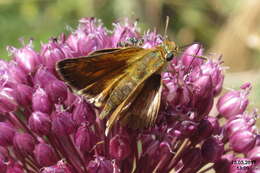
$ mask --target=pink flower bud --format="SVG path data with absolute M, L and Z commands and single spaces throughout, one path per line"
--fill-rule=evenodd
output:
M 16 133 L 13 140 L 13 143 L 16 150 L 23 155 L 32 154 L 33 154 L 33 151 L 35 146 L 35 142 L 34 138 L 30 135 L 26 133 Z
M 194 81 L 193 86 L 194 84 L 193 98 L 192 100 L 194 109 L 195 109 L 198 115 L 198 116 L 195 118 L 199 120 L 209 113 L 213 105 L 213 95 L 212 84 L 212 80 L 210 76 L 204 75 Z
M 16 63 L 14 60 L 12 62 L 11 60 L 8 66 L 8 70 L 10 75 L 9 78 L 10 76 L 12 80 L 18 83 L 22 83 L 27 84 L 28 82 L 28 74 L 26 74 L 26 73 L 21 67 L 17 65 L 17 61 Z
M 206 162 L 214 162 L 218 160 L 220 158 L 224 151 L 224 144 L 219 138 L 215 137 L 210 137 L 204 142 L 201 148 L 202 154 L 203 157 Z
M 34 85 L 39 86 L 43 88 L 44 88 L 49 84 L 57 80 L 57 79 L 48 69 L 44 67 L 40 67 L 37 71 L 34 77 Z
M 12 54 L 15 60 L 21 68 L 27 72 L 27 73 L 32 72 L 37 68 L 41 60 L 40 61 L 40 56 L 32 49 L 30 44 L 28 45 L 27 45 L 23 48 L 17 49 L 13 47 L 9 47 L 8 49 Z
M 82 99 L 78 99 L 78 100 L 75 105 L 75 107 L 73 111 L 73 118 L 78 125 L 79 123 L 79 125 L 84 122 L 93 123 L 94 123 L 96 117 L 95 114 L 94 110 L 91 107 L 91 106 Z
M 233 116 L 225 125 L 226 131 L 228 136 L 231 136 L 238 131 L 243 130 L 250 130 L 250 126 L 246 120 L 246 119 L 242 117 L 244 116 L 239 116 L 238 114 L 237 118 L 233 118 Z
M 61 111 L 59 112 L 55 112 L 52 116 L 52 128 L 51 128 L 54 133 L 59 136 L 63 136 L 68 135 L 73 132 L 75 131 L 75 123 L 72 118 L 72 114 L 68 112 Z
M 31 105 L 32 102 L 33 88 L 27 85 L 20 83 L 22 84 L 18 84 L 16 88 L 18 94 L 16 95 L 18 95 L 17 100 L 19 104 L 25 106 L 25 107 L 29 105 Z
M 90 128 L 85 124 L 82 125 L 78 128 L 76 133 L 74 137 L 74 140 L 75 144 L 82 152 L 86 152 L 91 150 L 94 145 L 96 141 L 96 140 L 93 130 L 90 129 L 92 128 Z
M 5 122 L 0 122 L 0 145 L 5 147 L 6 146 L 12 145 L 13 143 L 13 138 L 15 134 L 15 129 L 9 124 Z
M 220 67 L 221 62 L 220 60 L 216 61 L 209 60 L 200 66 L 200 70 L 203 75 L 207 75 L 211 76 L 213 88 L 213 94 L 214 96 L 218 95 L 221 91 L 224 79 L 223 71 L 221 65 Z
M 249 102 L 247 96 L 249 92 L 248 90 L 249 88 L 247 89 L 243 89 L 239 91 L 231 91 L 220 97 L 218 101 L 217 106 L 219 113 L 223 116 L 228 119 L 235 115 L 242 114 L 245 110 Z
M 56 68 L 55 67 L 56 62 L 66 57 L 65 56 L 65 55 L 60 47 L 60 45 L 58 45 L 57 41 L 53 39 L 47 44 L 43 44 L 41 50 L 40 54 L 43 58 L 43 62 L 48 69 L 52 71 Z
M 33 95 L 32 100 L 32 107 L 34 111 L 37 111 L 45 113 L 51 113 L 52 109 L 52 104 L 51 100 L 50 100 L 48 95 L 44 89 L 39 87 L 40 88 L 37 88 Z
M 10 88 L 0 88 L 0 113 L 4 113 L 11 112 L 16 110 L 18 106 L 16 98 L 17 98 L 17 94 L 16 91 Z
M 194 44 L 190 46 L 183 52 L 182 56 L 181 54 L 181 59 L 182 63 L 185 67 L 186 68 L 194 67 L 199 65 L 202 64 L 203 60 L 195 56 L 202 56 L 203 52 L 203 50 L 202 45 L 198 44 Z
M 56 80 L 51 82 L 47 85 L 46 84 L 46 89 L 45 89 L 49 96 L 49 97 L 53 103 L 60 103 L 64 101 L 65 99 L 66 101 L 67 95 L 67 88 L 64 83 L 65 82 L 58 81 L 60 80 Z
M 130 142 L 127 136 L 121 135 L 116 135 L 110 140 L 109 145 L 109 152 L 112 157 L 117 159 L 119 160 L 123 160 L 129 156 L 131 151 L 130 144 Z
M 45 135 L 49 134 L 49 133 L 51 129 L 51 120 L 49 116 L 47 116 L 49 115 L 38 111 L 34 112 L 33 112 L 28 121 L 29 127 L 31 130 L 40 135 Z
M 53 148 L 49 145 L 45 143 L 39 143 L 39 144 L 35 146 L 34 155 L 39 165 L 43 167 L 54 165 L 58 160 L 56 153 L 55 153 Z
M 252 133 L 252 132 L 245 130 L 240 130 L 236 132 L 231 136 L 229 141 L 231 146 L 234 151 L 238 152 L 245 153 L 252 149 L 255 143 L 256 139 L 255 134 Z
M 88 173 L 109 173 L 113 172 L 113 165 L 111 161 L 110 160 L 106 160 L 105 158 L 99 156 L 95 158 L 95 160 L 90 161 L 87 166 L 87 169 Z

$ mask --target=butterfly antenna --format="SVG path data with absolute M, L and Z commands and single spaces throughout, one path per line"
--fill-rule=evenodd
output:
M 168 38 L 167 33 L 169 22 L 169 16 L 166 16 L 166 21 L 164 33 L 164 40 L 165 42 Z

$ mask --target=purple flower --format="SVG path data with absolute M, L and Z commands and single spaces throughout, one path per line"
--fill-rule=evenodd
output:
M 219 113 L 227 119 L 235 115 L 242 114 L 245 110 L 249 102 L 247 96 L 251 87 L 251 86 L 248 87 L 239 91 L 231 91 L 220 97 L 220 98 L 218 101 L 217 106 Z
M 16 101 L 17 94 L 15 90 L 11 88 L 0 88 L 0 113 L 2 113 L 11 112 L 16 110 L 18 106 L 17 99 Z
M 203 50 L 202 45 L 198 44 L 194 44 L 190 46 L 183 52 L 183 53 L 180 58 L 181 58 L 181 61 L 184 67 L 188 69 L 189 68 L 190 68 L 201 65 L 203 62 L 203 60 L 195 56 L 202 56 L 203 54 Z
M 40 54 L 43 59 L 43 63 L 50 71 L 54 71 L 55 67 L 57 61 L 65 58 L 65 54 L 58 43 L 55 39 L 51 39 L 48 44 L 43 44 L 42 47 Z
M 13 137 L 14 137 L 16 131 L 13 126 L 5 122 L 0 122 L 0 145 L 6 147 L 4 146 L 12 145 L 13 141 Z
M 154 31 L 141 32 L 137 24 L 127 20 L 121 23 L 114 23 L 112 32 L 104 27 L 100 20 L 93 18 L 83 18 L 76 29 L 67 35 L 62 34 L 57 38 L 51 38 L 48 43 L 43 43 L 39 53 L 32 48 L 32 42 L 19 49 L 8 47 L 14 58 L 9 62 L 0 60 L 0 172 L 12 173 L 16 172 L 69 173 L 106 173 L 133 172 L 138 173 L 149 172 L 196 172 L 202 169 L 208 162 L 214 163 L 209 169 L 214 169 L 217 173 L 236 172 L 236 168 L 232 161 L 240 159 L 256 161 L 254 167 L 250 165 L 249 171 L 254 172 L 259 164 L 259 135 L 255 123 L 258 116 L 256 112 L 247 113 L 246 108 L 249 102 L 247 96 L 251 87 L 249 83 L 242 85 L 240 91 L 231 91 L 220 97 L 217 104 L 219 115 L 212 111 L 215 107 L 213 103 L 217 95 L 221 92 L 224 77 L 221 58 L 207 58 L 203 53 L 203 45 L 196 43 L 191 45 L 182 53 L 172 59 L 161 74 L 163 86 L 160 109 L 157 120 L 152 127 L 144 129 L 133 129 L 117 121 L 109 134 L 105 134 L 107 117 L 102 120 L 97 116 L 103 108 L 97 108 L 84 98 L 73 93 L 59 77 L 55 68 L 57 61 L 67 58 L 73 58 L 87 55 L 96 50 L 126 46 L 139 46 L 146 49 L 163 46 L 164 39 Z M 220 121 L 221 116 L 226 117 Z
M 112 157 L 117 159 L 119 160 L 123 160 L 129 156 L 130 154 L 130 142 L 128 137 L 123 135 L 117 135 L 112 138 L 111 139 L 109 143 L 109 152 Z
M 96 142 L 96 138 L 93 131 L 90 127 L 87 126 L 87 124 L 82 124 L 77 130 L 76 134 L 75 132 L 74 141 L 76 146 L 83 152 L 90 152 Z
M 50 166 L 56 163 L 58 160 L 56 153 L 55 153 L 53 148 L 49 145 L 45 143 L 40 143 L 36 145 L 34 151 L 34 155 L 39 165 L 42 166 L 47 167 L 45 166 Z
M 34 132 L 40 135 L 46 135 L 50 133 L 51 127 L 51 120 L 48 114 L 36 111 L 37 112 L 33 112 L 28 121 L 29 128 Z
M 71 113 L 60 110 L 56 110 L 52 115 L 52 128 L 51 128 L 54 133 L 59 136 L 64 136 L 68 135 L 74 131 L 75 131 L 75 123 L 72 118 L 72 114 Z
M 245 130 L 240 130 L 236 132 L 231 136 L 230 137 L 230 143 L 233 150 L 237 152 L 245 153 L 252 149 L 255 143 L 256 139 L 255 134 L 249 131 Z
M 34 138 L 30 135 L 26 133 L 16 133 L 13 140 L 13 143 L 16 150 L 17 151 L 21 154 L 24 155 L 28 154 L 32 154 L 35 146 L 35 142 Z
M 13 47 L 8 47 L 9 52 L 12 53 L 13 56 L 18 65 L 27 73 L 34 72 L 35 70 L 41 62 L 41 58 L 40 58 L 39 54 L 32 49 L 32 42 L 31 42 L 23 48 L 17 49 Z
M 45 113 L 51 113 L 52 109 L 52 103 L 47 93 L 44 89 L 39 87 L 40 88 L 37 88 L 32 97 L 32 107 L 34 111 L 39 111 Z

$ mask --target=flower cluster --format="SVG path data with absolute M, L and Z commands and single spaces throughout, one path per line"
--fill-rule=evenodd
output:
M 212 168 L 218 173 L 227 173 L 246 172 L 255 173 L 260 170 L 260 144 L 255 122 L 257 116 L 256 112 L 248 113 L 246 109 L 249 102 L 247 96 L 251 88 L 250 84 L 246 83 L 237 91 L 231 91 L 218 98 L 222 88 L 224 77 L 221 59 L 204 58 L 202 45 L 198 44 L 191 45 L 181 54 L 170 62 L 166 71 L 161 74 L 164 87 L 159 115 L 155 125 L 148 129 L 136 130 L 122 126 L 118 122 L 109 134 L 105 136 L 105 120 L 100 120 L 97 116 L 98 111 L 82 97 L 75 94 L 60 80 L 55 69 L 56 62 L 63 59 L 82 56 L 86 56 L 93 51 L 106 48 L 113 48 L 135 42 L 144 48 L 152 48 L 163 43 L 162 37 L 154 32 L 148 32 L 141 34 L 137 25 L 127 21 L 123 23 L 115 23 L 113 31 L 108 31 L 101 22 L 93 18 L 84 18 L 79 21 L 79 27 L 67 36 L 62 34 L 57 38 L 52 38 L 49 43 L 43 44 L 40 51 L 36 52 L 32 47 L 32 42 L 21 48 L 7 47 L 13 58 L 10 62 L 0 61 L 0 172 L 7 173 L 39 172 L 46 173 L 62 172 L 67 173 L 145 173 L 167 173 L 173 171 L 181 173 L 206 172 Z M 217 114 L 213 110 L 214 101 L 216 102 Z

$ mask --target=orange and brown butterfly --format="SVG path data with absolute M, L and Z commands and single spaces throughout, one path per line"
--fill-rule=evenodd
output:
M 164 41 L 161 45 L 150 49 L 146 49 L 136 46 L 111 49 L 98 50 L 85 57 L 66 59 L 57 63 L 57 70 L 61 78 L 74 90 L 81 95 L 84 95 L 86 99 L 97 107 L 101 107 L 102 112 L 97 116 L 101 119 L 108 118 L 106 126 L 107 126 L 106 133 L 107 134 L 114 124 L 118 121 L 133 128 L 140 128 L 151 127 L 155 123 L 159 110 L 162 91 L 161 72 L 170 60 L 174 57 L 177 52 L 177 47 L 174 42 L 168 41 L 165 36 Z M 167 19 L 165 33 L 168 25 L 168 17 Z

